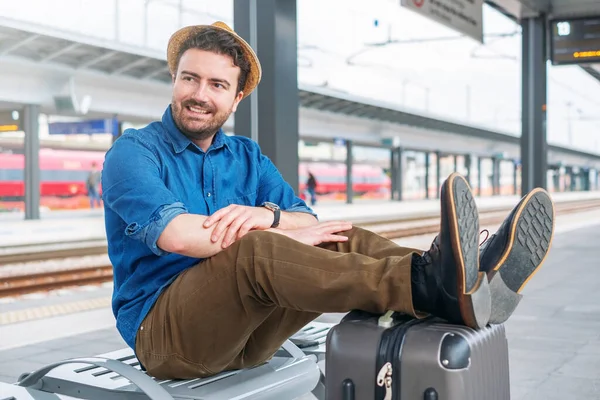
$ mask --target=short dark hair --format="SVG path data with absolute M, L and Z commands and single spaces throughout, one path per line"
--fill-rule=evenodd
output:
M 240 45 L 234 37 L 228 33 L 220 29 L 211 27 L 207 27 L 198 33 L 192 35 L 186 40 L 182 44 L 177 55 L 175 72 L 177 71 L 181 57 L 188 50 L 193 48 L 212 52 L 218 54 L 231 56 L 234 65 L 240 67 L 240 73 L 237 90 L 238 92 L 244 89 L 250 68 L 250 64 L 246 58 Z

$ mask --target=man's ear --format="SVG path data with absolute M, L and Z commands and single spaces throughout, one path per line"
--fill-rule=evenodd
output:
M 235 112 L 239 103 L 242 99 L 244 95 L 243 91 L 240 91 L 237 95 L 235 99 L 234 100 L 233 106 L 232 108 L 232 112 Z

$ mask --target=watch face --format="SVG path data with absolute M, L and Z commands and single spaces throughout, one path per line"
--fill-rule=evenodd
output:
M 280 207 L 276 204 L 271 202 L 265 202 L 263 203 L 264 207 L 265 207 L 271 210 L 278 210 L 279 208 Z

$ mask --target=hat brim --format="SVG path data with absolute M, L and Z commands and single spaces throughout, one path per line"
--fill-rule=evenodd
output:
M 192 36 L 200 33 L 207 28 L 215 28 L 228 33 L 234 37 L 241 47 L 244 55 L 250 66 L 250 70 L 247 77 L 246 82 L 242 90 L 244 98 L 248 96 L 256 87 L 259 83 L 261 78 L 262 72 L 261 66 L 258 58 L 251 46 L 225 23 L 219 21 L 209 25 L 200 25 L 190 26 L 182 28 L 173 34 L 169 40 L 167 51 L 167 62 L 171 75 L 175 75 L 177 67 L 177 60 L 182 44 Z

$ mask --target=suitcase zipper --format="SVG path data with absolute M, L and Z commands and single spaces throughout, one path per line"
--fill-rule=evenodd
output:
M 424 319 L 419 319 L 399 320 L 397 325 L 390 328 L 383 332 L 380 342 L 379 353 L 379 359 L 376 365 L 383 365 L 379 370 L 378 376 L 388 363 L 390 366 L 390 375 L 388 380 L 390 387 L 385 386 L 385 395 L 383 392 L 384 385 L 377 385 L 375 398 L 385 400 L 393 400 L 394 388 L 400 393 L 400 361 L 402 349 L 404 342 L 404 338 L 408 330 L 413 326 L 424 322 L 431 319 L 431 316 Z M 394 379 L 394 371 L 395 373 L 397 379 Z M 397 368 L 392 368 L 393 364 Z
M 380 370 L 377 376 L 377 386 L 381 387 L 385 387 L 385 396 L 383 400 L 392 400 L 392 378 L 393 370 L 391 362 L 386 362 Z

